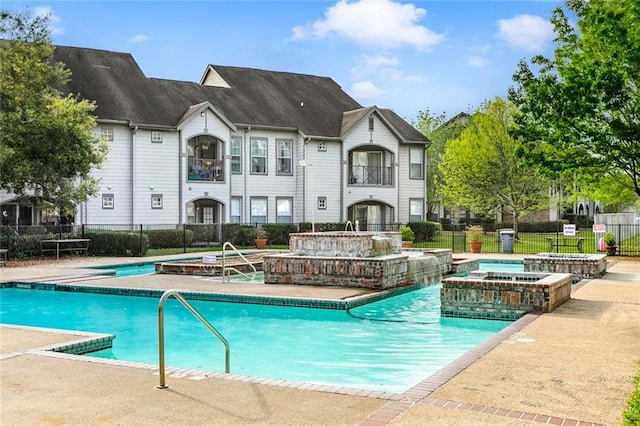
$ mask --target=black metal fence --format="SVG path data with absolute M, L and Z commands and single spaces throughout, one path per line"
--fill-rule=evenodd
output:
M 217 224 L 111 225 L 76 225 L 68 224 L 9 227 L 4 225 L 0 229 L 0 249 L 9 249 L 9 257 L 29 257 L 40 254 L 24 250 L 18 253 L 16 247 L 25 247 L 17 243 L 19 239 L 31 240 L 32 246 L 46 239 L 86 238 L 92 234 L 106 232 L 126 233 L 133 238 L 139 238 L 140 250 L 133 250 L 137 253 L 144 253 L 147 248 L 156 249 L 161 240 L 164 248 L 170 247 L 185 252 L 203 248 L 204 250 L 213 249 L 229 239 L 231 227 L 254 227 L 261 226 L 279 237 L 270 239 L 268 245 L 279 248 L 287 248 L 289 232 L 309 232 L 313 227 L 316 232 L 343 230 L 357 230 L 354 224 L 335 223 L 331 224 L 308 223 L 290 224 Z M 591 227 L 577 228 L 574 235 L 566 235 L 563 223 L 546 224 L 540 229 L 530 225 L 520 226 L 518 234 L 510 233 L 513 229 L 497 227 L 494 222 L 481 225 L 485 230 L 482 240 L 481 253 L 497 253 L 510 252 L 518 254 L 533 254 L 543 252 L 572 253 L 605 253 L 602 239 L 604 232 L 594 233 Z M 426 241 L 414 241 L 413 248 L 443 248 L 452 249 L 454 253 L 470 252 L 469 243 L 465 230 L 466 224 L 448 224 L 431 239 Z M 623 256 L 640 256 L 640 225 L 620 225 L 606 225 L 606 232 L 612 232 L 616 237 L 616 254 Z M 358 223 L 360 232 L 398 231 L 400 224 L 384 224 Z M 153 234 L 162 234 L 162 230 L 170 231 L 170 238 L 148 238 Z

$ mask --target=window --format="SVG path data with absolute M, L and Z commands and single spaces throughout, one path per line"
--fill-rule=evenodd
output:
M 231 202 L 231 218 L 230 216 L 231 223 L 241 223 L 242 211 L 242 198 L 240 197 L 232 197 Z
M 368 121 L 369 127 L 369 131 L 372 132 L 374 131 L 374 117 L 372 116 L 369 117 L 369 123 Z
M 322 152 L 326 152 L 327 150 L 327 146 L 325 142 L 319 142 L 318 145 L 318 151 Z
M 251 198 L 250 205 L 251 203 L 251 224 L 257 224 L 255 223 L 262 224 L 267 223 L 267 198 Z
M 105 209 L 114 209 L 114 194 L 103 194 L 102 197 L 102 208 Z
M 101 137 L 106 140 L 109 141 L 113 141 L 113 136 L 114 138 L 113 132 L 113 128 L 111 127 L 107 127 L 103 126 L 102 128 L 101 126 Z
M 210 224 L 214 223 L 214 207 L 210 206 L 203 206 L 202 209 L 202 223 Z
M 410 147 L 409 158 L 410 162 L 409 177 L 411 179 L 422 179 L 424 172 L 424 147 Z
M 293 198 L 276 198 L 277 217 L 276 220 L 277 223 L 292 223 L 292 212 Z
M 231 140 L 231 174 L 241 174 L 242 172 L 241 166 L 242 144 L 242 139 L 238 137 L 233 137 Z
M 259 139 L 255 139 L 251 138 L 251 174 L 267 174 L 267 138 Z
M 151 134 L 151 142 L 156 143 L 162 143 L 163 138 L 163 134 L 162 131 L 152 131 Z
M 412 222 L 423 221 L 423 211 L 424 199 L 409 199 L 409 221 Z
M 292 175 L 292 140 L 276 140 L 277 152 L 277 175 Z
M 323 196 L 317 198 L 317 208 L 320 210 L 326 210 L 327 208 L 327 198 Z
M 163 207 L 163 198 L 162 194 L 152 194 L 151 197 L 151 208 L 154 209 L 162 209 Z

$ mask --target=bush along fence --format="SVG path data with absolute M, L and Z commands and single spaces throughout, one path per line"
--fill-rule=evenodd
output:
M 304 232 L 351 231 L 352 227 L 346 223 L 304 223 L 294 224 L 183 224 L 161 225 L 74 225 L 0 227 L 0 249 L 7 249 L 9 258 L 28 258 L 41 256 L 41 241 L 49 239 L 63 239 L 86 238 L 90 239 L 88 254 L 95 256 L 146 256 L 150 249 L 178 249 L 184 252 L 196 250 L 214 250 L 227 241 L 240 248 L 253 248 L 258 226 L 266 233 L 268 247 L 284 249 L 288 248 L 290 233 Z M 532 254 L 543 252 L 572 253 L 604 253 L 603 241 L 604 231 L 594 232 L 591 226 L 575 227 L 575 235 L 565 236 L 565 221 L 554 222 L 520 223 L 516 234 L 511 223 L 473 223 L 483 227 L 481 253 L 503 253 L 507 247 L 509 253 Z M 435 222 L 419 221 L 405 224 L 382 224 L 358 223 L 359 232 L 399 231 L 400 226 L 408 226 L 415 233 L 413 248 L 450 248 L 455 252 L 470 252 L 467 224 L 444 224 Z M 606 225 L 606 231 L 616 235 L 615 255 L 640 256 L 640 225 Z

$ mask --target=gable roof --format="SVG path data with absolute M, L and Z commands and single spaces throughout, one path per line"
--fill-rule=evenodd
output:
M 208 65 L 201 80 L 204 84 L 146 77 L 131 54 L 103 50 L 61 46 L 56 46 L 53 60 L 65 63 L 72 73 L 71 79 L 62 89 L 65 94 L 72 93 L 97 103 L 96 115 L 99 119 L 127 122 L 134 125 L 178 128 L 183 119 L 204 103 L 208 103 L 217 115 L 238 127 L 250 126 L 257 127 L 295 129 L 309 137 L 328 138 L 339 138 L 343 127 L 343 113 L 364 108 L 341 89 L 335 81 L 327 77 L 217 65 Z M 379 109 L 381 113 L 405 142 L 428 143 L 428 139 L 390 110 Z
M 421 144 L 430 143 L 430 140 L 423 135 L 416 129 L 409 125 L 394 112 L 389 109 L 381 109 L 375 106 L 345 112 L 343 115 L 342 125 L 340 134 L 341 138 L 345 138 L 348 133 L 362 120 L 369 117 L 372 114 L 377 114 L 380 119 L 395 136 L 405 143 L 417 143 Z

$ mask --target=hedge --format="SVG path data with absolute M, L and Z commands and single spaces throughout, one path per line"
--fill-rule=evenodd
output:
M 189 229 L 177 228 L 175 229 L 168 229 L 148 230 L 143 232 L 148 236 L 149 248 L 155 249 L 168 248 L 177 248 L 188 247 L 192 245 L 194 241 L 194 231 Z
M 88 254 L 96 256 L 146 256 L 149 246 L 149 235 L 138 232 L 124 232 L 109 231 L 105 232 L 89 232 L 85 233 L 85 237 L 90 239 Z

